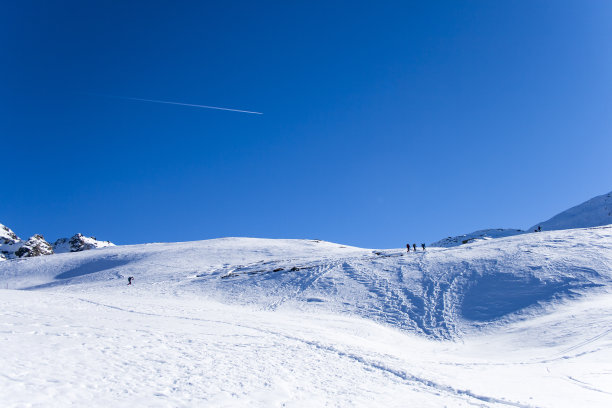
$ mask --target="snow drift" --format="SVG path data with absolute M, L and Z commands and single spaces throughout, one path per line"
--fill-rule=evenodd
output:
M 192 242 L 124 246 L 100 245 L 81 235 L 54 243 L 54 256 L 16 256 L 17 250 L 39 255 L 50 245 L 37 235 L 24 242 L 8 228 L 0 225 L 0 253 L 11 259 L 0 263 L 0 391 L 1 406 L 202 406 L 379 406 L 383 407 L 426 406 L 556 407 L 609 406 L 612 393 L 609 368 L 612 364 L 612 225 L 527 233 L 517 230 L 485 230 L 440 241 L 442 247 L 407 253 L 404 249 L 370 250 L 315 240 L 282 240 L 231 238 Z M 595 198 L 540 225 L 545 229 L 607 222 L 609 195 Z M 134 285 L 126 286 L 129 276 L 135 277 Z
M 231 238 L 194 242 L 109 247 L 86 251 L 10 260 L 0 263 L 1 307 L 0 389 L 3 406 L 45 405 L 136 406 L 409 406 L 609 406 L 610 397 L 609 367 L 612 362 L 612 303 L 611 298 L 612 226 L 517 235 L 407 254 L 402 250 L 370 250 L 319 241 Z M 135 276 L 135 285 L 126 286 L 128 276 Z
M 475 243 L 454 248 L 405 253 L 401 250 L 368 250 L 319 241 L 233 238 L 174 244 L 154 244 L 104 248 L 100 250 L 4 263 L 0 266 L 0 276 L 6 287 L 17 289 L 107 290 L 123 286 L 128 276 L 134 276 L 138 286 L 195 293 L 226 303 L 254 305 L 262 309 L 292 308 L 351 314 L 432 338 L 453 338 L 497 320 L 515 318 L 523 313 L 536 312 L 550 302 L 579 296 L 589 290 L 605 288 L 610 284 L 612 259 L 612 226 L 599 228 L 529 234 Z

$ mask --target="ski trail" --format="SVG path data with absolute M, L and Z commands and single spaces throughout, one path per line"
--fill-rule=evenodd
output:
M 83 298 L 68 296 L 80 301 L 98 306 L 129 313 L 147 316 L 222 324 L 247 329 L 266 334 L 297 342 L 325 352 L 334 354 L 342 358 L 346 358 L 369 368 L 389 374 L 406 383 L 420 386 L 434 393 L 444 393 L 467 399 L 466 403 L 473 399 L 485 403 L 524 408 L 532 408 L 533 406 L 499 398 L 487 396 L 475 393 L 469 390 L 460 389 L 421 377 L 415 376 L 403 370 L 390 367 L 383 362 L 354 353 L 343 351 L 331 345 L 325 344 L 318 341 L 310 340 L 276 331 L 239 323 L 201 318 L 161 314 L 128 309 Z M 385 355 L 393 359 L 393 356 Z
M 551 358 L 555 358 L 561 356 L 562 356 L 567 353 L 578 349 L 594 342 L 606 336 L 611 333 L 612 333 L 612 328 L 609 329 L 591 338 L 579 343 L 572 346 L 564 350 L 552 355 Z
M 612 393 L 596 388 L 589 384 L 574 378 L 571 376 L 567 376 L 563 378 L 570 382 L 590 391 L 593 391 L 610 395 L 612 395 Z

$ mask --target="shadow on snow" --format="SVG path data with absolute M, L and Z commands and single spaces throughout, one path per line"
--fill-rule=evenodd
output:
M 480 277 L 465 293 L 462 304 L 462 314 L 465 319 L 482 322 L 497 319 L 525 308 L 542 302 L 546 302 L 558 297 L 578 295 L 575 290 L 591 287 L 602 286 L 591 282 L 585 282 L 575 278 L 567 277 L 557 281 L 547 281 L 538 279 L 534 277 L 519 277 L 511 275 L 497 274 Z
M 64 285 L 69 283 L 71 279 L 83 276 L 105 271 L 121 266 L 125 265 L 131 262 L 130 260 L 102 259 L 98 259 L 78 266 L 55 276 L 54 281 L 47 283 L 23 288 L 23 290 L 33 290 Z

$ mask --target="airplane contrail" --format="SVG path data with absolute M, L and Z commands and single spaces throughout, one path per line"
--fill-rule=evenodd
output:
M 147 102 L 156 103 L 176 105 L 193 107 L 211 109 L 244 113 L 252 114 L 263 115 L 263 113 L 259 112 L 243 110 L 221 107 L 212 106 L 195 104 L 191 104 L 179 102 L 148 99 L 131 97 L 107 95 L 92 94 L 90 95 L 102 96 L 112 98 L 128 100 Z

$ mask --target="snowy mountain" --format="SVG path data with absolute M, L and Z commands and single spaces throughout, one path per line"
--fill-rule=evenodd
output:
M 36 234 L 30 238 L 24 243 L 15 252 L 15 256 L 20 257 L 29 257 L 45 255 L 49 255 L 53 254 L 53 249 L 50 244 L 46 241 L 42 235 Z
M 557 230 L 564 229 L 583 228 L 608 225 L 612 224 L 612 191 L 610 193 L 595 197 L 579 205 L 569 209 L 553 217 L 547 221 L 539 223 L 529 228 L 525 231 L 518 229 L 487 229 L 457 236 L 448 237 L 429 244 L 433 247 L 451 247 L 475 242 L 481 240 L 491 239 L 512 236 L 536 231 L 539 227 L 543 230 Z
M 26 241 L 22 241 L 11 229 L 1 224 L 0 225 L 0 260 L 3 260 L 15 258 L 28 257 L 53 254 L 53 248 L 47 243 L 42 235 L 37 234 L 31 237 Z
M 36 234 L 25 241 L 20 238 L 9 228 L 0 223 L 0 261 L 8 259 L 46 255 L 50 255 L 55 253 L 76 252 L 92 249 L 114 246 L 114 244 L 108 241 L 99 241 L 92 237 L 86 237 L 79 233 L 69 239 L 65 238 L 58 239 L 52 246 L 47 242 L 42 235 Z
M 7 259 L 10 255 L 14 253 L 18 248 L 14 246 L 20 240 L 16 234 L 10 229 L 4 225 L 0 224 L 0 261 Z
M 315 240 L 285 240 L 230 238 L 192 242 L 117 246 L 78 234 L 50 245 L 38 234 L 25 241 L 0 224 L 0 258 L 15 258 L 0 264 L 0 317 L 3 344 L 0 348 L 0 405 L 5 406 L 250 406 L 373 406 L 390 407 L 419 406 L 556 407 L 609 407 L 612 394 L 609 368 L 612 364 L 612 226 L 589 226 L 607 222 L 611 194 L 594 198 L 541 224 L 545 231 L 537 233 L 506 229 L 483 230 L 441 240 L 425 251 L 407 253 L 402 249 L 371 250 Z M 586 225 L 590 228 L 546 230 L 570 225 Z
M 4 406 L 38 405 L 151 406 L 387 406 L 608 406 L 612 392 L 609 379 L 612 352 L 612 226 L 526 234 L 475 242 L 470 245 L 406 253 L 402 249 L 370 250 L 319 241 L 230 238 L 193 242 L 106 247 L 96 250 L 21 259 L 0 264 L 0 323 L 5 341 L 0 349 L 0 399 Z M 126 285 L 128 276 L 136 278 L 131 286 Z
M 59 238 L 53 245 L 53 249 L 55 253 L 76 252 L 93 249 L 114 246 L 114 244 L 109 241 L 99 241 L 94 237 L 86 237 L 79 233 L 78 233 L 69 239 L 67 238 Z
M 0 244 L 14 244 L 15 242 L 20 240 L 16 234 L 10 229 L 4 225 L 0 224 Z
M 539 226 L 544 230 L 555 230 L 592 227 L 612 224 L 612 192 L 592 198 L 581 204 L 571 208 L 558 214 L 546 221 L 537 224 L 531 227 L 528 231 L 533 231 Z
M 471 243 L 482 240 L 506 237 L 517 235 L 526 233 L 524 231 L 517 229 L 484 229 L 486 230 L 481 230 L 470 233 L 452 237 L 448 237 L 430 244 L 433 247 L 451 247 Z

